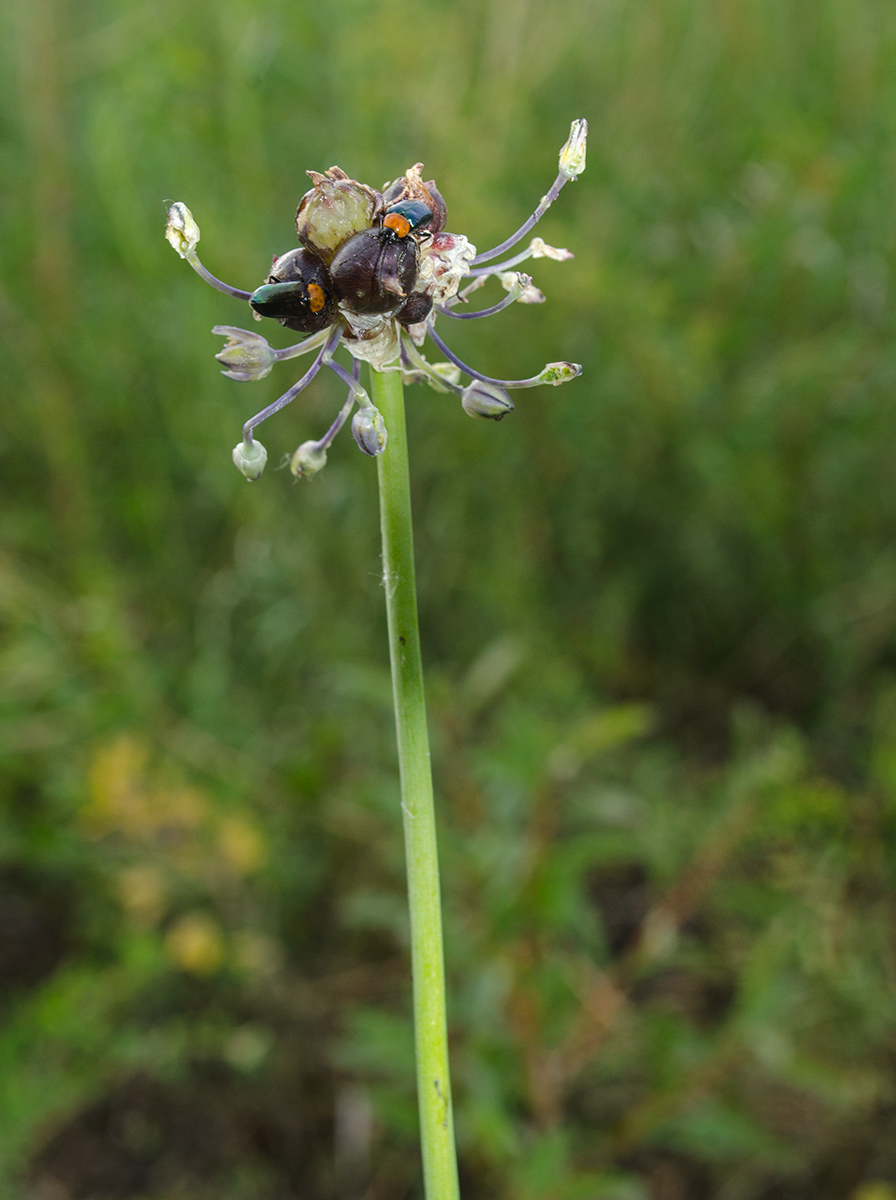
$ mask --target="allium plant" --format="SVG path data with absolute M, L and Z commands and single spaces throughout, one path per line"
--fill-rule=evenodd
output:
M 276 350 L 257 332 L 219 325 L 212 331 L 228 339 L 217 357 L 228 377 L 242 382 L 265 378 L 277 362 L 314 353 L 312 364 L 296 384 L 246 422 L 232 461 L 249 481 L 260 478 L 268 455 L 253 434 L 258 425 L 293 400 L 325 366 L 337 374 L 349 388 L 346 400 L 323 437 L 301 443 L 288 461 L 295 477 L 312 477 L 325 465 L 329 446 L 354 410 L 350 428 L 359 449 L 378 460 L 383 558 L 409 890 L 417 1079 L 424 1175 L 427 1200 L 456 1200 L 458 1189 L 448 1058 L 443 955 L 435 819 L 417 618 L 403 383 L 422 382 L 440 392 L 457 394 L 467 415 L 499 420 L 515 408 L 509 391 L 545 384 L 557 385 L 582 374 L 579 364 L 552 361 L 533 377 L 502 381 L 464 364 L 435 331 L 436 318 L 468 320 L 494 315 L 513 303 L 543 303 L 544 296 L 517 267 L 531 258 L 570 259 L 572 254 L 533 237 L 525 248 L 505 259 L 556 199 L 565 183 L 585 170 L 587 121 L 576 120 L 560 153 L 557 177 L 528 220 L 504 242 L 480 255 L 464 235 L 446 232 L 446 205 L 434 181 L 423 181 L 419 162 L 380 191 L 352 179 L 335 165 L 323 174 L 308 171 L 314 186 L 301 198 L 295 218 L 299 247 L 275 258 L 266 282 L 251 292 L 225 285 L 205 268 L 195 252 L 201 233 L 189 209 L 179 201 L 169 207 L 166 237 L 177 252 L 211 286 L 250 305 L 255 319 L 270 318 L 306 336 L 294 346 Z M 508 294 L 490 307 L 468 312 L 469 298 L 494 276 Z M 428 362 L 421 350 L 428 338 L 445 360 Z M 360 362 L 370 367 L 370 392 L 360 384 Z M 340 346 L 351 356 L 349 371 L 334 358 Z

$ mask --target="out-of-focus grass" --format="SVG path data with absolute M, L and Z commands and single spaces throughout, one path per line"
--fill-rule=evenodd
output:
M 308 487 L 273 471 L 249 488 L 228 461 L 242 421 L 292 381 L 282 368 L 256 389 L 220 378 L 210 326 L 245 322 L 245 308 L 204 288 L 161 240 L 166 199 L 184 199 L 198 216 L 207 266 L 239 287 L 261 282 L 271 254 L 288 249 L 305 170 L 336 164 L 377 185 L 421 158 L 448 199 L 449 225 L 485 248 L 520 223 L 547 186 L 572 117 L 591 121 L 588 171 L 542 222 L 545 240 L 574 249 L 573 263 L 536 265 L 548 303 L 449 332 L 460 353 L 497 374 L 524 375 L 561 356 L 584 363 L 584 378 L 562 389 L 527 392 L 501 425 L 469 421 L 449 397 L 409 392 L 422 613 L 441 809 L 458 1118 L 466 1197 L 763 1200 L 888 1196 L 893 1187 L 893 878 L 896 367 L 892 299 L 896 14 L 879 0 L 488 3 L 85 3 L 14 0 L 1 10 L 0 326 L 3 348 L 0 766 L 0 1171 L 4 1198 L 416 1196 L 403 890 L 373 473 L 346 436 Z M 340 392 L 324 379 L 264 429 L 272 463 L 326 427 Z

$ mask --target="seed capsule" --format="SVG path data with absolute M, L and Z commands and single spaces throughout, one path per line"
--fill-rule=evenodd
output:
M 328 264 L 341 246 L 354 234 L 372 225 L 378 213 L 382 212 L 382 202 L 377 192 L 367 186 L 351 179 L 338 167 L 332 167 L 323 176 L 316 172 L 308 172 L 315 186 L 301 199 L 296 216 L 296 228 L 299 241 Z

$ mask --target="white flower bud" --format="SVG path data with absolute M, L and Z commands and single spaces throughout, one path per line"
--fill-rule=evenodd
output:
M 200 231 L 189 208 L 181 202 L 174 202 L 168 210 L 168 220 L 165 232 L 166 238 L 182 259 L 186 258 L 188 253 L 194 251 L 200 239 Z
M 475 380 L 463 391 L 461 400 L 464 411 L 471 416 L 499 420 L 514 409 L 513 401 L 506 391 L 496 385 Z
M 239 381 L 250 381 L 262 379 L 268 375 L 277 359 L 277 353 L 261 335 L 235 327 L 225 326 L 215 326 L 211 333 L 229 338 L 228 344 L 214 357 L 229 368 L 221 373 L 226 376 Z
M 267 452 L 264 446 L 255 439 L 249 442 L 243 441 L 234 447 L 232 455 L 234 464 L 247 480 L 254 481 L 260 477 L 264 469 L 267 459 Z
M 539 383 L 557 386 L 581 375 L 583 367 L 579 364 L 564 361 L 549 363 L 543 368 L 537 378 Z
M 359 448 L 366 454 L 370 456 L 375 456 L 383 452 L 386 446 L 388 435 L 381 413 L 374 406 L 370 405 L 357 410 L 352 420 L 352 434 Z
M 572 122 L 569 138 L 559 154 L 559 171 L 568 179 L 574 180 L 584 171 L 586 163 L 586 146 L 588 127 L 586 119 L 578 119 Z
M 300 445 L 293 455 L 290 461 L 290 471 L 295 477 L 309 478 L 314 475 L 325 466 L 327 459 L 327 451 L 316 441 L 311 440 Z

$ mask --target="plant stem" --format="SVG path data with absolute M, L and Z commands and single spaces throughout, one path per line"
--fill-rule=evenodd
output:
M 409 892 L 416 1059 L 424 1180 L 427 1200 L 457 1200 L 459 1195 L 449 1071 L 442 930 L 434 803 L 417 614 L 407 446 L 402 381 L 398 372 L 381 373 L 371 368 L 371 399 L 383 415 L 388 434 L 387 447 L 378 460 L 384 582 L 386 597 Z

